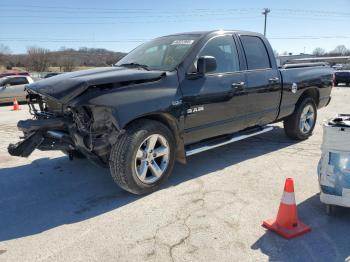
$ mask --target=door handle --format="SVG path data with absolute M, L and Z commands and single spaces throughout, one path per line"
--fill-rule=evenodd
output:
M 236 89 L 240 89 L 244 88 L 245 84 L 245 82 L 236 82 L 238 83 L 233 83 L 232 86 L 232 88 Z
M 279 78 L 277 77 L 272 77 L 274 78 L 270 78 L 269 81 L 270 82 L 278 82 L 279 80 Z

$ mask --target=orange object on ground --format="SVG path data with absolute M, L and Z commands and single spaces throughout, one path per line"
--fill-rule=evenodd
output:
M 18 102 L 16 98 L 14 98 L 13 101 L 13 110 L 11 111 L 16 111 L 20 110 L 20 108 Z
M 276 219 L 271 219 L 263 221 L 263 226 L 269 229 L 274 231 L 284 237 L 288 239 L 296 237 L 304 234 L 311 231 L 311 228 L 303 223 L 298 219 L 297 208 L 295 200 L 294 189 L 294 183 L 292 178 L 287 178 L 285 183 L 284 192 L 281 201 L 278 213 Z

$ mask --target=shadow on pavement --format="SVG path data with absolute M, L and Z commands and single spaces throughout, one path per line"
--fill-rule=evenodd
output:
M 86 160 L 79 160 L 69 161 L 67 156 L 52 159 L 43 158 L 26 165 L 0 169 L 0 183 L 1 187 L 0 194 L 0 241 L 10 240 L 39 233 L 61 225 L 78 222 L 110 211 L 137 200 L 142 197 L 127 193 L 115 185 L 109 174 L 109 170 L 95 166 Z M 163 188 L 174 186 L 188 180 L 205 175 L 211 172 L 216 171 L 243 161 L 287 147 L 295 143 L 285 137 L 283 129 L 277 127 L 275 130 L 258 137 L 252 138 L 194 156 L 189 159 L 188 165 L 176 165 L 172 176 L 165 184 Z
M 269 230 L 256 242 L 251 247 L 252 249 L 259 250 L 268 256 L 270 261 L 340 261 L 349 261 L 350 257 L 350 209 L 341 207 L 337 207 L 333 214 L 327 216 L 325 205 L 321 203 L 317 194 L 298 205 L 299 219 L 308 225 L 312 227 L 312 232 L 297 238 L 289 240 L 284 239 Z

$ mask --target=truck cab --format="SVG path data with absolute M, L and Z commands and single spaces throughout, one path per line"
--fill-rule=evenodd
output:
M 278 117 L 280 100 L 282 93 L 280 74 L 271 48 L 265 38 L 259 34 L 227 32 L 215 32 L 204 39 L 205 44 L 198 51 L 180 82 L 180 87 L 183 94 L 183 102 L 187 103 L 190 108 L 202 105 L 203 111 L 197 114 L 189 114 L 185 121 L 185 138 L 187 144 L 210 137 L 241 130 L 251 126 L 262 125 L 273 122 Z M 206 64 L 206 57 L 214 57 L 216 65 L 215 70 L 207 72 L 202 76 L 198 76 L 196 65 L 201 56 Z

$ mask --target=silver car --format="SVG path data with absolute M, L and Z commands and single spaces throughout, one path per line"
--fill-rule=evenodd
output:
M 27 84 L 34 83 L 33 79 L 29 76 L 22 76 L 16 75 L 14 76 L 10 76 L 4 77 L 0 79 L 0 103 L 5 103 L 12 102 L 15 97 L 18 101 L 25 101 L 26 99 L 26 94 L 24 91 L 24 86 Z

